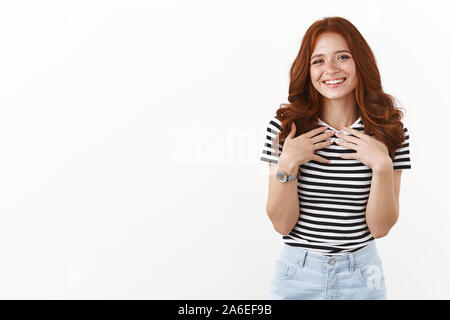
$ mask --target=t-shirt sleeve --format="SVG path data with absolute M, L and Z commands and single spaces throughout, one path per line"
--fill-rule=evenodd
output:
M 403 130 L 405 134 L 405 139 L 403 142 L 402 146 L 396 150 L 394 159 L 393 160 L 393 164 L 394 170 L 398 170 L 411 169 L 410 153 L 409 142 L 409 132 L 406 126 L 403 126 Z
M 282 145 L 278 142 L 279 134 L 281 131 L 281 122 L 275 115 L 269 122 L 266 129 L 264 141 L 264 145 L 260 155 L 260 160 L 266 163 L 278 164 L 278 159 L 282 151 Z

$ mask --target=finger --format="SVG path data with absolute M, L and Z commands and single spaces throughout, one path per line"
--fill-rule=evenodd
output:
M 361 132 L 357 130 L 352 128 L 344 127 L 344 130 L 348 132 L 361 139 L 364 139 L 366 135 Z
M 320 149 L 330 146 L 333 142 L 332 140 L 328 140 L 326 141 L 314 144 L 313 146 L 314 150 Z
M 296 131 L 296 127 L 294 122 L 292 122 L 291 125 L 291 129 L 287 137 L 286 138 L 286 139 L 290 139 L 294 138 Z
M 357 150 L 357 145 L 353 143 L 343 141 L 343 140 L 336 139 L 335 141 L 338 145 L 346 148 L 351 149 Z
M 324 140 L 328 140 L 332 135 L 333 137 L 334 131 L 332 130 L 328 132 L 325 132 L 316 136 L 310 139 L 314 143 L 320 142 Z
M 323 131 L 324 131 L 329 128 L 325 126 L 321 126 L 321 127 L 316 128 L 306 133 L 305 132 L 306 137 L 310 138 L 315 136 Z
M 330 163 L 330 160 L 327 159 L 317 155 L 315 155 L 314 157 L 313 155 L 313 160 L 323 163 Z
M 346 142 L 350 142 L 356 144 L 360 143 L 362 139 L 352 136 L 342 133 L 336 133 L 336 136 L 340 139 Z

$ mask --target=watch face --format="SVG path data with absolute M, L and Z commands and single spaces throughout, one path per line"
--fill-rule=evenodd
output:
M 288 181 L 287 180 L 287 175 L 283 172 L 280 171 L 277 173 L 279 181 L 284 182 Z

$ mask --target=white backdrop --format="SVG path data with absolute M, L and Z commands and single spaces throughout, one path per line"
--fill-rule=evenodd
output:
M 445 129 L 450 113 L 448 96 L 450 23 L 442 1 L 379 1 L 370 5 L 359 1 L 91 1 L 0 1 L 0 299 L 264 299 L 283 239 L 273 229 L 265 211 L 268 183 L 267 167 L 259 162 L 265 127 L 280 103 L 287 102 L 290 65 L 298 52 L 304 32 L 316 20 L 332 15 L 347 18 L 359 29 L 375 53 L 385 91 L 397 97 L 406 111 L 405 121 L 410 132 L 412 170 L 404 172 L 401 185 L 400 218 L 388 236 L 377 240 L 390 299 L 448 299 L 449 227 L 447 149 Z

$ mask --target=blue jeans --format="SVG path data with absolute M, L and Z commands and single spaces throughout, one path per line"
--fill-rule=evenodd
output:
M 335 256 L 327 256 L 310 252 L 303 248 L 291 246 L 284 243 L 279 257 L 276 261 L 271 287 L 265 299 L 303 300 L 310 299 L 355 299 L 359 300 L 376 299 L 386 299 L 386 289 L 382 265 L 374 240 L 356 252 Z

